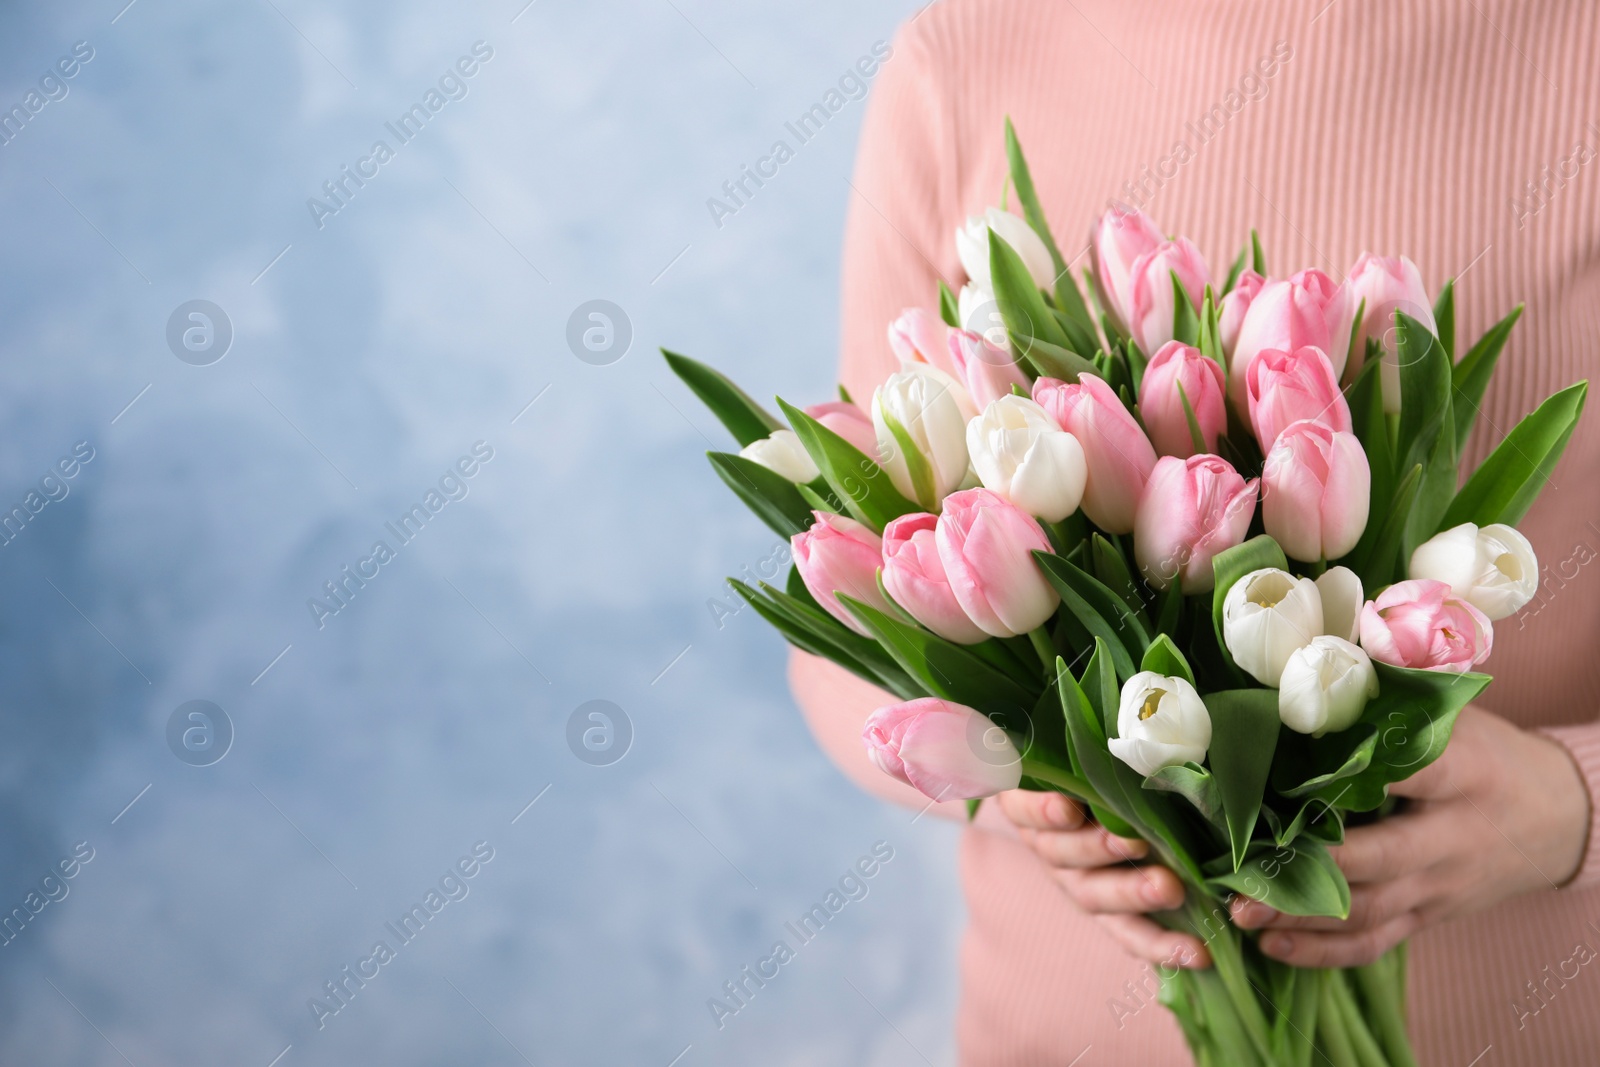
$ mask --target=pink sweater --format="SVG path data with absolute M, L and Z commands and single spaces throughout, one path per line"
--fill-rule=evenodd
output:
M 1275 272 L 1316 265 L 1338 279 L 1362 250 L 1413 257 L 1431 288 L 1457 277 L 1458 338 L 1473 339 L 1517 302 L 1527 303 L 1467 454 L 1473 464 L 1542 396 L 1600 370 L 1600 77 L 1596 5 L 1585 0 L 1277 0 L 940 0 L 904 26 L 870 100 L 853 187 L 844 251 L 842 380 L 859 399 L 895 369 L 885 326 L 905 306 L 933 307 L 936 280 L 964 281 L 951 236 L 959 222 L 998 200 L 1004 179 L 1003 116 L 1011 114 L 1028 153 L 1043 205 L 1069 258 L 1085 249 L 1089 224 L 1113 196 L 1146 209 L 1164 229 L 1192 237 L 1220 276 L 1256 224 Z M 1176 1024 L 1152 999 L 1154 978 L 1078 912 L 990 805 L 962 838 L 961 863 L 970 920 L 961 955 L 963 990 L 957 1028 L 964 1065 L 1187 1063 Z M 1412 943 L 1412 1028 L 1425 1065 L 1600 1064 L 1600 845 L 1592 846 L 1576 881 L 1422 933 Z M 1545 566 L 1541 600 L 1497 631 L 1486 707 L 1525 727 L 1546 729 L 1566 745 L 1595 791 L 1600 788 L 1600 569 L 1586 566 L 1600 555 L 1600 418 L 1583 421 L 1545 494 L 1523 526 Z M 791 682 L 820 744 L 851 778 L 876 794 L 919 808 L 925 802 L 868 765 L 858 736 L 865 714 L 890 698 L 828 664 L 796 653 Z

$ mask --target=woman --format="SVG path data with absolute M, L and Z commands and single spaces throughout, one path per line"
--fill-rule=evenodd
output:
M 1527 304 L 1466 454 L 1473 465 L 1543 396 L 1600 368 L 1600 129 L 1596 7 L 1578 0 L 1456 2 L 1179 0 L 944 0 L 924 10 L 901 31 L 866 118 L 845 239 L 842 382 L 860 398 L 896 369 L 884 328 L 906 306 L 930 306 L 937 280 L 964 281 L 951 235 L 966 218 L 999 201 L 1007 172 L 1001 130 L 1009 113 L 1026 147 L 1044 208 L 1070 257 L 1085 247 L 1089 222 L 1116 199 L 1193 238 L 1220 277 L 1254 223 L 1262 228 L 1269 268 L 1319 267 L 1338 280 L 1362 250 L 1413 257 L 1432 288 L 1457 277 L 1458 337 L 1474 338 L 1517 301 Z M 1580 425 L 1551 484 L 1522 526 L 1546 564 L 1540 600 L 1496 633 L 1492 688 L 1462 715 L 1444 758 L 1393 792 L 1409 798 L 1407 811 L 1382 826 L 1352 831 L 1336 854 L 1354 889 L 1349 921 L 1292 921 L 1240 901 L 1239 925 L 1272 928 L 1263 949 L 1299 965 L 1353 965 L 1410 936 L 1412 1031 L 1425 1064 L 1594 1064 L 1600 1052 L 1600 937 L 1600 845 L 1589 845 L 1600 778 L 1600 569 L 1583 565 L 1600 555 L 1600 429 L 1592 416 Z M 1160 928 L 1139 913 L 1174 906 L 1182 892 L 1167 870 L 1129 865 L 1145 847 L 1105 836 L 1063 797 L 1015 793 L 987 802 L 962 839 L 961 860 L 970 918 L 963 949 L 959 1041 L 964 1065 L 1187 1063 L 1177 1025 L 1154 1001 L 1154 965 L 1207 965 L 1203 944 Z M 863 717 L 890 698 L 824 662 L 796 653 L 791 680 L 820 743 L 850 776 L 875 793 L 921 808 L 924 800 L 870 767 L 859 740 Z

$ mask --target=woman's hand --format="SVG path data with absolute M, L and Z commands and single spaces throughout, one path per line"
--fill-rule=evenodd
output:
M 1059 793 L 1013 790 L 996 794 L 1001 809 L 1016 826 L 1020 838 L 1043 860 L 1067 895 L 1134 956 L 1165 967 L 1209 967 L 1209 953 L 1197 937 L 1164 929 L 1142 914 L 1179 907 L 1185 898 L 1182 883 L 1168 868 L 1153 865 L 1136 866 L 1131 862 L 1147 855 L 1150 847 L 1142 840 L 1117 837 L 1088 821 L 1080 805 Z
M 1391 794 L 1410 800 L 1399 812 L 1375 824 L 1348 830 L 1344 844 L 1329 850 L 1351 884 L 1351 908 L 1348 920 L 1287 917 L 1261 903 L 1238 896 L 1232 903 L 1233 920 L 1244 929 L 1264 929 L 1260 947 L 1265 954 L 1300 967 L 1344 967 L 1366 964 L 1428 925 L 1483 910 L 1516 895 L 1560 886 L 1574 875 L 1584 855 L 1591 803 L 1586 784 L 1565 750 L 1551 739 L 1519 729 L 1495 715 L 1470 706 L 1459 715 L 1451 741 L 1440 759 L 1409 779 L 1390 786 Z

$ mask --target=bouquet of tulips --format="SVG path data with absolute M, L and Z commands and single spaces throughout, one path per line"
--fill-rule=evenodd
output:
M 1226 917 L 1229 896 L 1242 893 L 1288 915 L 1346 917 L 1350 887 L 1327 851 L 1349 825 L 1381 818 L 1394 806 L 1386 790 L 1440 756 L 1458 712 L 1485 688 L 1494 626 L 1533 598 L 1540 575 L 1532 546 L 1515 528 L 1549 476 L 1583 410 L 1586 382 L 1555 393 L 1519 423 L 1464 482 L 1457 468 L 1480 402 L 1520 307 L 1458 354 L 1451 283 L 1431 302 L 1411 260 L 1363 255 L 1341 284 L 1315 268 L 1270 278 L 1256 235 L 1220 280 L 1188 239 L 1167 237 L 1140 212 L 1114 208 L 1096 222 L 1081 290 L 1052 237 L 1009 121 L 1010 185 L 1022 214 L 995 207 L 955 234 L 968 281 L 958 297 L 941 282 L 938 316 L 911 309 L 888 328 L 901 365 L 861 409 L 849 397 L 803 409 L 778 401 L 787 425 L 710 367 L 668 352 L 668 363 L 736 437 L 743 451 L 709 455 L 724 482 L 794 548 L 786 586 L 730 584 L 795 646 L 839 664 L 901 700 L 871 714 L 863 738 L 876 765 L 936 800 L 979 799 L 1010 788 L 1059 791 L 1081 801 L 1110 832 L 1142 838 L 1187 887 L 1187 904 L 1155 918 L 1204 940 L 1215 965 L 1207 970 L 1162 969 L 1162 994 L 1201 1065 L 1414 1065 L 1404 1020 L 1404 946 L 1367 967 L 1304 971 L 1269 958 Z

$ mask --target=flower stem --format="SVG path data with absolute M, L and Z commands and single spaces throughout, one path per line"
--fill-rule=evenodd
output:
M 1103 806 L 1103 803 L 1094 789 L 1085 781 L 1069 772 L 1042 761 L 1025 756 L 1022 761 L 1022 770 L 1025 775 L 1052 786 L 1091 805 Z
M 1405 973 L 1399 957 L 1392 953 L 1372 964 L 1351 969 L 1349 973 L 1354 979 L 1367 1009 L 1367 1017 L 1374 1035 L 1382 1045 L 1391 1067 L 1418 1067 L 1407 1035 L 1403 1011 Z
M 1028 636 L 1039 658 L 1047 676 L 1053 675 L 1057 656 L 1053 643 L 1041 625 L 1029 632 Z

